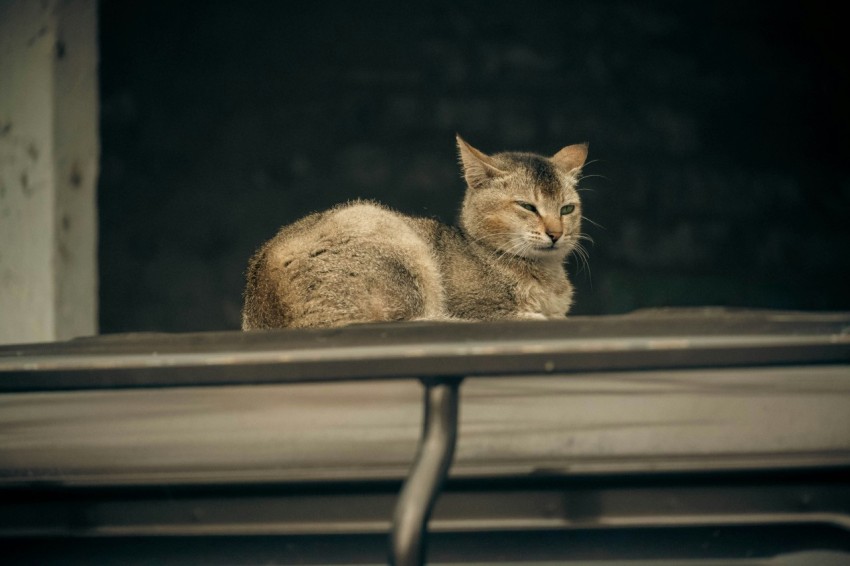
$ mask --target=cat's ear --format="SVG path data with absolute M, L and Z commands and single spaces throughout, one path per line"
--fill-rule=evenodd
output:
M 588 152 L 588 143 L 576 144 L 565 147 L 555 154 L 551 159 L 554 164 L 564 170 L 570 172 L 581 168 L 585 163 Z
M 507 173 L 499 169 L 492 157 L 485 154 L 470 145 L 457 134 L 456 139 L 464 175 L 468 185 L 474 188 L 479 186 L 488 180 L 505 175 Z

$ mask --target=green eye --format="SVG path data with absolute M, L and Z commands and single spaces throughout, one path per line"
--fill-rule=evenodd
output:
M 567 215 L 571 213 L 575 210 L 575 205 L 571 204 L 569 204 L 563 206 L 560 211 L 561 216 L 562 215 Z
M 533 205 L 529 203 L 523 202 L 517 202 L 518 205 L 527 210 L 535 213 L 537 212 L 537 208 Z

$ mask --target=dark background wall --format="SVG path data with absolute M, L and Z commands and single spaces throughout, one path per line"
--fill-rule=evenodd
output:
M 156 330 L 176 331 L 238 328 L 244 267 L 251 252 L 283 223 L 353 197 L 373 197 L 404 211 L 453 221 L 463 190 L 454 147 L 455 131 L 484 151 L 525 150 L 549 154 L 572 142 L 589 141 L 591 163 L 586 168 L 585 215 L 602 226 L 585 225 L 596 243 L 590 250 L 590 268 L 572 275 L 578 287 L 576 314 L 617 313 L 650 306 L 718 305 L 794 309 L 850 309 L 850 169 L 847 164 L 850 87 L 840 18 L 812 2 L 711 1 L 473 2 L 459 0 L 407 2 L 187 2 L 103 0 L 100 17 L 102 167 L 99 190 L 102 331 Z

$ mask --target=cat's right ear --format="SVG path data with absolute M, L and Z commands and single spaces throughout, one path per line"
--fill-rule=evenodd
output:
M 557 166 L 568 172 L 572 172 L 577 170 L 584 166 L 588 152 L 588 143 L 582 143 L 565 147 L 555 154 L 551 159 Z
M 458 135 L 456 133 L 456 139 L 464 177 L 469 187 L 476 188 L 491 179 L 505 175 L 506 173 L 498 168 L 493 158 L 476 149 L 470 145 Z

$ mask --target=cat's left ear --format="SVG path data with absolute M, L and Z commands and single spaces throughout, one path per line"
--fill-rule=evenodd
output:
M 555 154 L 551 159 L 554 164 L 565 171 L 570 172 L 581 168 L 585 163 L 588 152 L 588 143 L 576 144 L 565 147 Z

